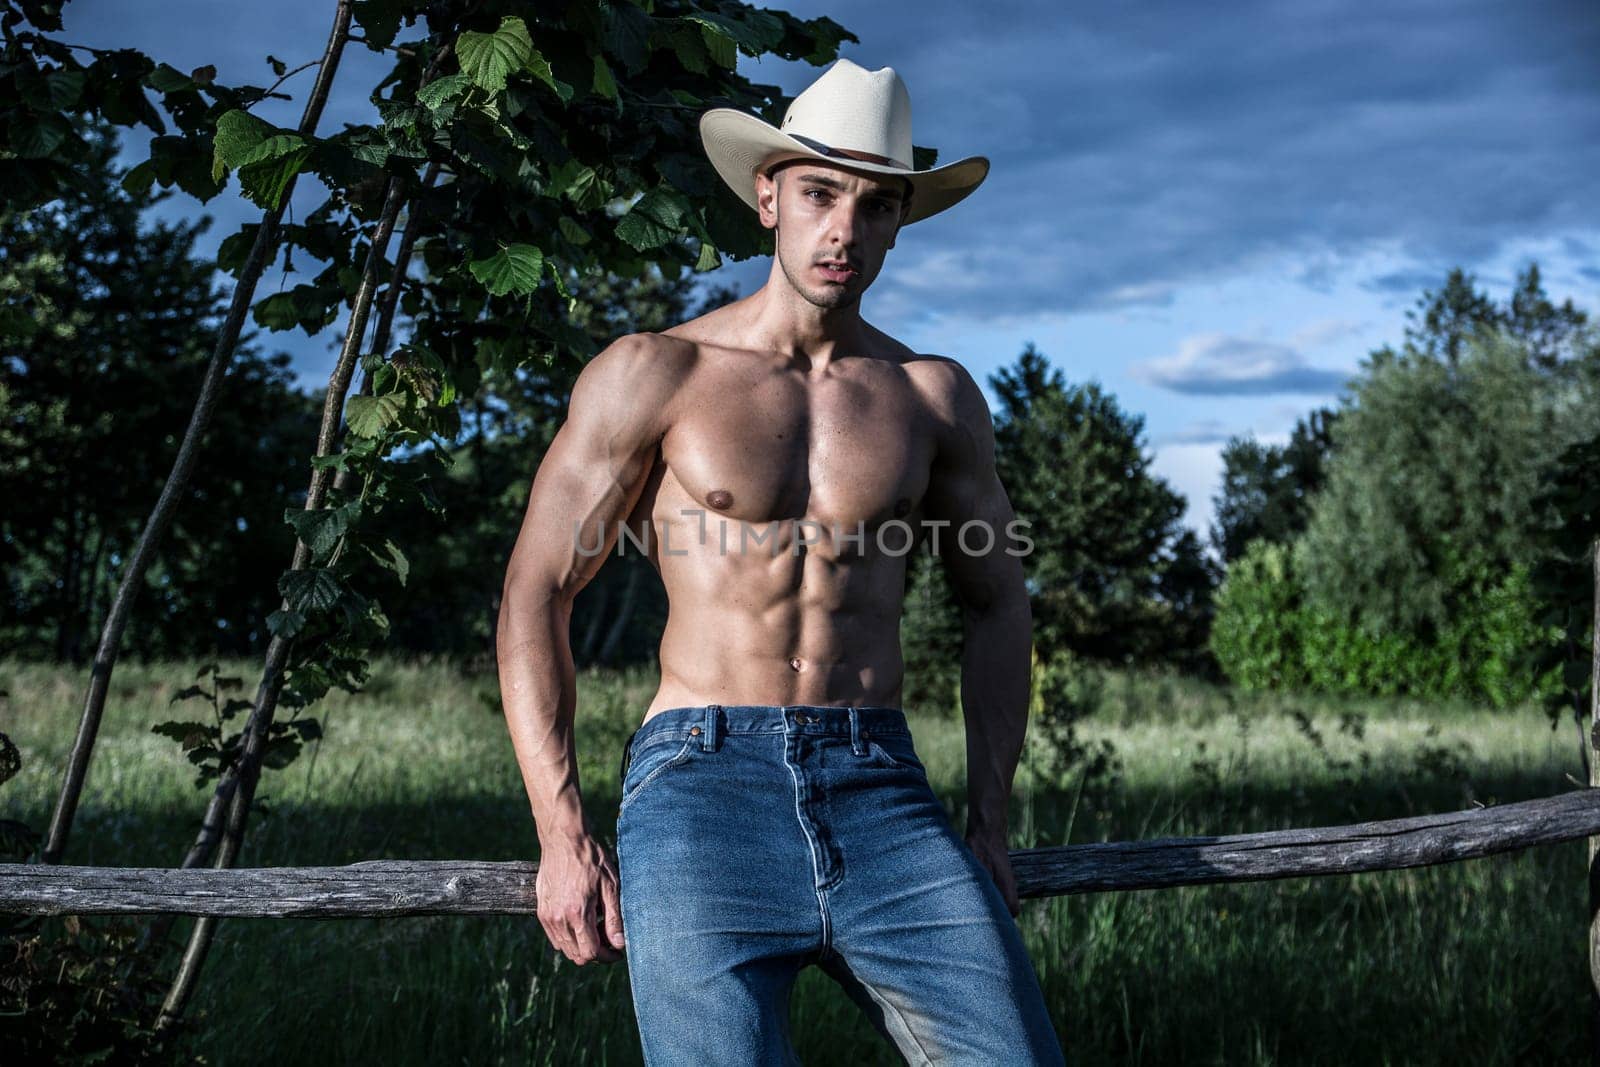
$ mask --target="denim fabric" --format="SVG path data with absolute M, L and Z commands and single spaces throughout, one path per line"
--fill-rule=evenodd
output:
M 654 1067 L 798 1063 L 789 1034 L 788 999 L 799 970 L 814 962 L 839 983 L 910 1064 L 1060 1064 L 1064 1059 L 1032 964 L 996 884 L 958 834 L 929 784 L 902 711 L 885 707 L 711 705 L 668 709 L 646 720 L 625 745 L 617 841 L 627 965 L 645 1061 Z

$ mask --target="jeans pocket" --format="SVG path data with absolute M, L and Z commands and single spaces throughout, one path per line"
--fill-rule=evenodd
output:
M 886 766 L 925 773 L 925 769 L 915 751 L 913 740 L 909 734 L 875 734 L 868 742 L 869 753 L 874 760 Z
M 619 816 L 648 785 L 665 772 L 688 761 L 700 743 L 698 736 L 689 736 L 677 747 L 669 740 L 649 746 L 633 755 L 628 764 L 622 784 L 623 790 L 618 810 Z

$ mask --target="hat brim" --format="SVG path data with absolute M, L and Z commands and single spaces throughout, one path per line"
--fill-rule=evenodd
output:
M 987 157 L 971 156 L 946 165 L 925 170 L 914 170 L 825 154 L 748 113 L 730 108 L 709 109 L 700 119 L 699 127 L 706 154 L 723 180 L 750 206 L 756 209 L 755 175 L 767 166 L 790 159 L 815 159 L 856 172 L 904 178 L 912 185 L 911 203 L 905 222 L 905 226 L 945 210 L 971 194 L 986 177 L 990 166 Z

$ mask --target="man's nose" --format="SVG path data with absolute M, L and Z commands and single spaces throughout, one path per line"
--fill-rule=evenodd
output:
M 846 247 L 852 247 L 859 242 L 865 221 L 865 213 L 859 205 L 852 201 L 840 201 L 834 213 L 834 220 L 835 237 Z

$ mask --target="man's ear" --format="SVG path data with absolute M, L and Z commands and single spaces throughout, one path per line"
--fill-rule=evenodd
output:
M 761 225 L 768 229 L 775 229 L 778 221 L 777 204 L 779 193 L 777 177 L 767 172 L 756 174 L 755 183 L 758 215 Z

